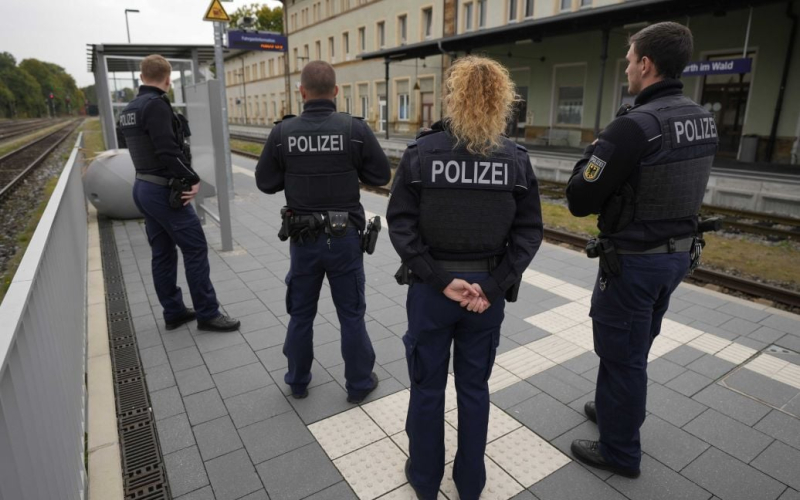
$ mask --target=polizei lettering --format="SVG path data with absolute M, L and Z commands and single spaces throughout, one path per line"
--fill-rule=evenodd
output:
M 136 112 L 123 113 L 125 114 L 120 115 L 120 126 L 136 126 Z
M 717 139 L 717 130 L 713 117 L 693 117 L 688 119 L 682 118 L 676 118 L 673 122 L 673 128 L 676 145 L 685 145 L 688 143 L 695 143 L 700 141 L 709 142 Z
M 430 184 L 439 184 L 478 185 L 506 186 L 508 182 L 508 164 L 503 162 L 489 161 L 450 161 L 434 160 L 431 165 L 430 174 Z
M 298 135 L 298 136 L 288 136 L 288 153 L 313 153 L 336 152 L 344 152 L 344 135 Z

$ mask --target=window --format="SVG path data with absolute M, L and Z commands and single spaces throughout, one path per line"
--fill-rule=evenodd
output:
M 558 91 L 557 106 L 557 114 L 556 123 L 560 125 L 581 125 L 582 121 L 583 101 L 583 87 L 572 86 L 566 87 L 559 87 Z
M 385 22 L 382 21 L 377 23 L 377 43 L 379 48 L 385 48 Z
M 331 0 L 325 0 L 325 13 L 326 17 L 328 17 L 332 15 L 331 4 Z
M 407 121 L 409 118 L 409 94 L 405 93 L 406 94 L 399 94 L 398 98 L 398 116 L 399 120 L 403 121 Z
M 581 8 L 587 7 L 591 7 L 593 2 L 591 1 L 593 0 L 581 0 L 580 5 Z
M 368 111 L 368 96 L 364 95 L 362 95 L 360 99 L 361 103 L 361 111 L 362 117 L 366 117 L 366 115 Z
M 299 70 L 300 66 L 299 65 L 298 50 L 299 49 L 295 48 L 293 50 L 293 58 L 295 70 Z
M 480 29 L 486 27 L 486 0 L 478 0 L 477 5 L 477 12 L 478 28 Z
M 329 37 L 328 42 L 329 55 L 330 61 L 331 63 L 335 62 L 335 44 L 334 39 L 333 37 Z
M 350 9 L 350 0 L 341 0 L 341 10 L 342 12 L 346 11 Z
M 245 78 L 245 82 L 247 82 L 251 80 L 250 67 L 248 67 L 250 66 L 246 67 Z
M 315 56 L 316 60 L 320 60 L 322 59 L 321 46 L 321 41 L 317 40 L 315 43 Z
M 360 104 L 360 116 L 366 118 L 368 111 L 368 97 L 369 87 L 367 83 L 358 85 L 358 92 Z
M 349 32 L 345 32 L 343 35 L 342 44 L 343 42 L 343 55 L 347 58 L 348 58 L 350 53 L 349 36 Z
M 319 18 L 319 5 L 315 3 L 312 8 L 313 18 L 313 22 L 317 22 Z
M 508 0 L 508 22 L 516 22 L 517 18 L 517 0 Z
M 304 44 L 304 56 L 303 60 L 304 64 L 309 62 L 310 59 L 309 46 L 307 43 L 305 46 Z
M 472 31 L 473 27 L 473 2 L 463 4 L 463 31 Z
M 424 39 L 428 39 L 432 37 L 432 27 L 433 23 L 432 14 L 432 8 L 426 8 L 422 10 L 422 34 Z
M 265 66 L 266 68 L 266 63 L 262 61 L 261 63 L 260 61 L 260 78 L 263 79 L 266 77 L 266 71 Z
M 534 13 L 534 0 L 525 0 L 525 17 L 528 18 L 533 17 Z
M 344 108 L 343 111 L 349 114 L 352 114 L 352 88 L 349 84 L 342 87 L 343 100 L 343 104 Z
M 560 0 L 560 7 L 561 11 L 566 11 L 571 10 L 572 6 L 572 0 Z
M 270 77 L 274 76 L 274 59 L 270 59 L 268 63 L 268 73 Z
M 276 118 L 278 117 L 277 106 L 277 102 L 273 100 L 272 105 L 272 116 Z
M 405 44 L 407 40 L 407 15 L 402 15 L 397 18 L 398 24 L 397 22 L 398 41 L 399 45 Z
M 361 26 L 358 30 L 359 44 L 359 51 L 363 53 L 364 52 L 366 51 L 366 35 L 365 28 Z
M 277 70 L 278 74 L 283 74 L 285 65 L 284 58 L 284 56 L 279 56 L 278 59 L 278 68 Z
M 231 73 L 232 72 L 228 71 L 226 73 L 226 78 L 228 83 L 232 83 L 231 78 Z

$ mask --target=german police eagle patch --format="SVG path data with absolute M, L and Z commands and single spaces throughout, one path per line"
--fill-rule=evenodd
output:
M 600 176 L 603 170 L 606 165 L 606 161 L 602 160 L 595 155 L 593 155 L 590 159 L 586 166 L 583 173 L 583 177 L 585 181 L 589 182 L 593 182 L 597 180 Z

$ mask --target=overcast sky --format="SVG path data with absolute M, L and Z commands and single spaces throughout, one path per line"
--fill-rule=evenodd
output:
M 0 52 L 7 51 L 14 55 L 18 62 L 28 57 L 55 63 L 63 67 L 73 76 L 80 87 L 94 83 L 94 76 L 87 70 L 86 44 L 107 43 L 127 43 L 124 9 L 138 9 L 140 13 L 129 13 L 131 43 L 213 44 L 213 24 L 202 20 L 211 0 L 9 0 L 5 14 L 0 17 Z M 241 6 L 253 3 L 253 0 L 235 0 L 222 4 L 229 13 Z M 281 5 L 277 0 L 261 0 L 256 3 L 266 3 L 272 7 Z

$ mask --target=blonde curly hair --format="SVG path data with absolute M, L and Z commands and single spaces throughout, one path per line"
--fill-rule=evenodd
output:
M 487 156 L 501 144 L 501 138 L 518 97 L 508 71 L 504 66 L 490 58 L 470 55 L 459 59 L 450 67 L 444 86 L 444 111 L 451 132 L 457 141 L 457 145 L 464 145 L 470 153 Z

